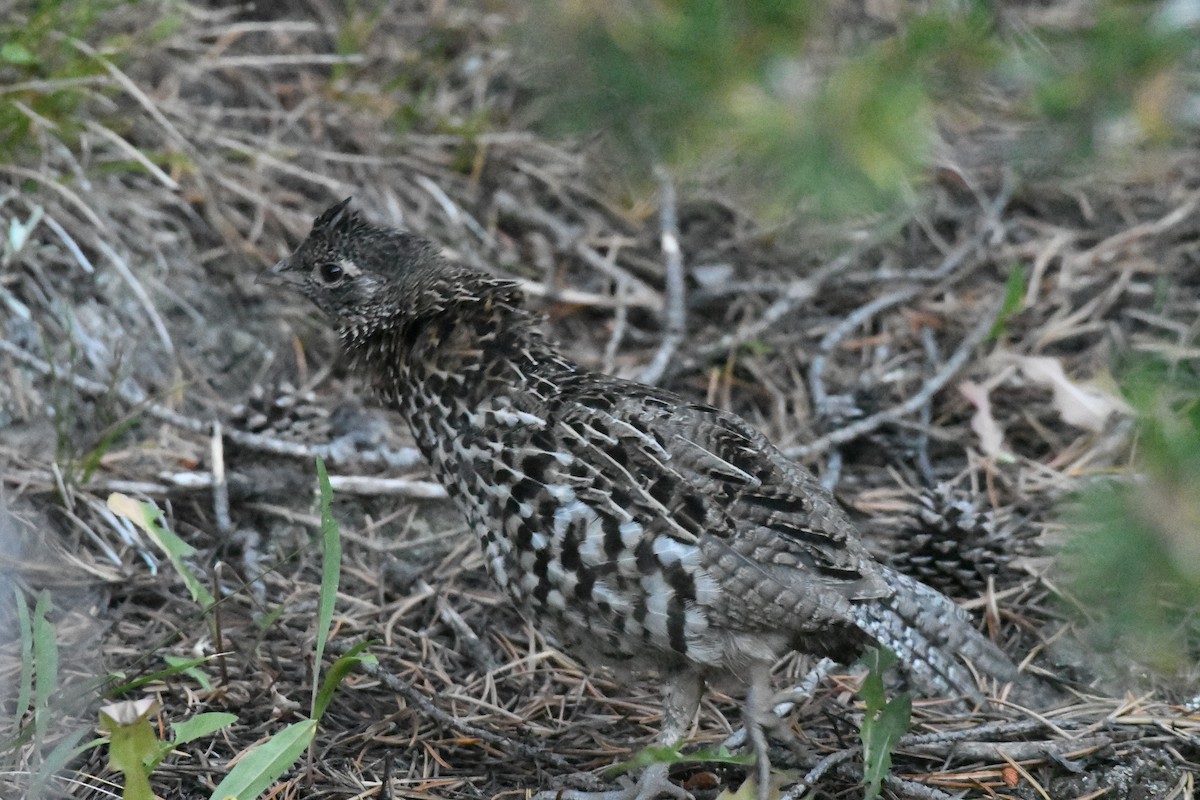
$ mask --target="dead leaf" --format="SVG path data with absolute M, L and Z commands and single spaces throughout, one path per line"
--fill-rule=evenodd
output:
M 1133 414 L 1132 409 L 1120 398 L 1094 385 L 1076 383 L 1067 377 L 1059 360 L 1051 357 L 1013 356 L 1014 361 L 1029 380 L 1052 389 L 1054 406 L 1062 419 L 1070 425 L 1090 431 L 1100 431 L 1111 414 Z
M 977 408 L 971 419 L 971 428 L 979 436 L 981 449 L 985 455 L 1010 461 L 1012 457 L 1004 448 L 1004 433 L 1002 427 L 993 416 L 990 404 L 989 389 L 972 381 L 964 381 L 957 386 L 961 395 Z

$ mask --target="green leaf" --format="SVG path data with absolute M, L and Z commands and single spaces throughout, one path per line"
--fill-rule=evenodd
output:
M 171 724 L 173 739 L 171 743 L 173 747 L 182 745 L 211 734 L 236 722 L 238 718 L 234 714 L 223 712 L 205 712 L 197 715 L 185 721 Z
M 273 736 L 267 741 L 243 754 L 237 764 L 212 792 L 210 800 L 255 800 L 281 776 L 293 764 L 314 739 L 317 726 L 316 720 L 307 720 L 294 723 Z
M 211 688 L 211 682 L 194 668 L 214 659 L 216 655 L 193 659 L 186 659 L 174 656 L 164 655 L 164 659 L 171 666 L 151 674 L 142 676 L 114 688 L 108 692 L 108 697 L 118 697 L 152 682 L 158 681 L 176 674 L 186 673 L 194 677 L 198 675 L 204 677 L 202 681 L 198 679 L 199 683 L 206 688 Z
M 1007 280 L 1004 299 L 1002 307 L 997 319 L 988 335 L 987 340 L 992 341 L 1003 335 L 1008 319 L 1023 308 L 1027 281 L 1025 268 L 1022 264 L 1018 263 L 1013 265 Z
M 868 674 L 859 690 L 858 694 L 865 704 L 869 713 L 882 709 L 886 702 L 882 677 L 883 673 L 898 661 L 896 655 L 887 648 L 871 648 L 856 663 L 868 669 Z
M 878 715 L 864 720 L 862 735 L 864 751 L 864 779 L 867 785 L 863 800 L 873 800 L 878 797 L 883 779 L 891 768 L 892 751 L 895 745 L 908 730 L 911 718 L 911 697 L 906 693 L 891 700 Z
M 34 702 L 35 733 L 39 736 L 44 732 L 49 721 L 51 696 L 57 690 L 59 679 L 58 673 L 59 657 L 55 627 L 47 618 L 52 606 L 50 593 L 44 589 L 39 595 L 35 605 L 32 622 L 33 653 L 36 675 Z
M 255 623 L 259 630 L 264 632 L 270 628 L 282 615 L 286 609 L 285 605 L 281 604 L 276 606 L 259 618 L 255 619 Z
M 753 763 L 753 755 L 733 755 L 725 746 L 715 750 L 703 749 L 684 754 L 677 745 L 673 747 L 654 745 L 644 748 L 627 761 L 617 764 L 606 770 L 606 774 L 613 776 L 639 771 L 653 764 L 664 763 L 669 765 L 682 764 L 717 763 L 737 765 L 748 765 Z
M 62 796 L 60 791 L 48 792 L 47 787 L 53 777 L 65 769 L 67 764 L 71 762 L 84 752 L 105 743 L 107 739 L 97 738 L 82 745 L 77 744 L 89 732 L 87 728 L 78 728 L 67 734 L 47 755 L 31 781 L 24 800 L 42 800 L 42 798 L 58 798 Z
M 139 502 L 126 495 L 114 492 L 107 498 L 107 506 L 114 514 L 128 519 L 144 531 L 164 552 L 182 579 L 193 599 L 207 612 L 215 603 L 215 599 L 184 560 L 196 551 L 166 527 L 162 522 L 162 512 L 152 502 Z
M 190 659 L 172 655 L 164 654 L 163 659 L 169 666 L 182 672 L 197 682 L 204 691 L 212 691 L 212 682 L 205 673 L 197 668 L 202 664 L 206 663 L 216 657 L 215 655 L 205 657 L 198 659 Z
M 119 438 L 132 428 L 141 422 L 137 417 L 131 417 L 114 426 L 104 434 L 99 443 L 81 459 L 82 472 L 79 480 L 85 483 L 89 481 L 97 468 L 101 465 L 104 456 Z
M 123 701 L 100 708 L 100 724 L 102 729 L 109 733 L 109 764 L 112 769 L 122 772 L 125 782 L 122 800 L 155 800 L 148 779 L 150 768 L 158 763 L 161 757 L 161 749 L 151 717 L 157 713 L 158 705 L 154 698 L 148 697 L 135 701 Z
M 322 717 L 338 687 L 346 675 L 363 663 L 377 663 L 373 655 L 358 655 L 369 646 L 370 642 L 361 642 L 353 647 L 332 664 L 320 686 L 313 704 L 313 718 L 318 720 Z
M 882 677 L 884 671 L 897 661 L 896 656 L 887 649 L 875 648 L 867 653 L 859 662 L 866 665 L 870 671 L 858 693 L 867 708 L 860 733 L 863 749 L 865 790 L 863 800 L 875 800 L 879 795 L 883 779 L 890 769 L 892 751 L 896 743 L 908 730 L 911 716 L 911 697 L 904 693 L 887 702 Z
M 0 46 L 0 60 L 4 61 L 11 64 L 28 65 L 36 63 L 36 57 L 30 50 L 20 43 L 12 42 L 7 42 Z
M 34 646 L 33 627 L 27 600 L 23 591 L 18 587 L 13 587 L 16 600 L 21 652 L 21 662 L 16 705 L 16 715 L 18 719 L 28 710 L 33 694 L 33 683 L 35 671 L 35 664 L 33 654 Z

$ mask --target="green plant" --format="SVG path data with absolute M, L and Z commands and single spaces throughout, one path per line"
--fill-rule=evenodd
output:
M 1067 131 L 1066 144 L 1085 156 L 1111 120 L 1127 120 L 1142 139 L 1163 139 L 1173 130 L 1179 72 L 1197 50 L 1195 31 L 1166 21 L 1156 4 L 1103 0 L 1094 12 L 1058 29 L 1008 28 L 993 3 L 982 0 L 900 5 L 879 29 L 868 25 L 831 35 L 839 3 L 783 3 L 772 0 L 617 0 L 609 3 L 540 3 L 519 29 L 527 59 L 538 66 L 544 121 L 553 128 L 573 132 L 603 131 L 644 165 L 664 161 L 691 167 L 727 164 L 736 152 L 737 172 L 758 197 L 790 204 L 802 199 L 812 208 L 835 213 L 885 207 L 911 195 L 911 186 L 929 172 L 938 121 L 976 113 L 986 106 L 992 119 L 999 99 L 1014 126 L 1033 130 L 1028 154 L 1047 164 L 1047 127 Z M 858 35 L 858 44 L 843 44 L 850 33 Z
M 734 755 L 723 746 L 715 750 L 711 749 L 694 750 L 684 754 L 679 747 L 655 746 L 644 747 L 631 758 L 606 770 L 611 777 L 641 770 L 653 764 L 664 763 L 669 765 L 682 764 L 718 763 L 745 766 L 753 763 L 753 757 L 749 755 Z
M 98 740 L 79 745 L 88 732 L 87 727 L 65 724 L 65 710 L 76 698 L 63 690 L 60 684 L 58 641 L 54 623 L 50 619 L 53 608 L 51 594 L 47 591 L 40 592 L 32 611 L 22 590 L 16 587 L 15 594 L 21 653 L 21 669 L 18 678 L 13 733 L 0 748 L 0 752 L 8 754 L 29 743 L 34 757 L 30 762 L 22 759 L 21 770 L 33 768 L 24 796 L 30 800 L 36 800 L 49 794 L 50 783 L 70 761 L 86 750 L 96 745 Z
M 222 712 L 211 712 L 199 714 L 181 723 L 171 724 L 173 735 L 169 741 L 159 741 L 152 719 L 158 713 L 158 704 L 153 698 L 149 697 L 134 701 L 125 701 L 100 708 L 100 726 L 108 735 L 109 757 L 110 766 L 124 775 L 124 788 L 122 796 L 125 800 L 154 800 L 155 796 L 150 786 L 149 775 L 173 749 L 189 742 L 212 734 L 236 721 L 236 715 Z
M 0 83 L 7 87 L 0 94 L 0 157 L 9 159 L 28 142 L 36 125 L 49 124 L 57 128 L 60 137 L 71 141 L 83 126 L 82 118 L 76 113 L 90 86 L 102 81 L 105 70 L 96 60 L 73 45 L 72 40 L 87 35 L 102 15 L 121 4 L 114 0 L 91 0 L 87 2 L 52 1 L 33 4 L 6 16 L 0 27 Z
M 1126 479 L 1101 478 L 1076 498 L 1069 515 L 1074 534 L 1061 559 L 1067 575 L 1066 587 L 1089 622 L 1087 629 L 1095 643 L 1160 672 L 1171 673 L 1192 667 L 1200 655 L 1200 517 L 1200 372 L 1193 361 L 1143 360 L 1122 369 L 1121 387 L 1138 414 L 1136 458 Z
M 896 743 L 908 730 L 911 717 L 911 698 L 906 692 L 890 700 L 886 699 L 882 675 L 896 660 L 896 656 L 886 649 L 874 648 L 858 661 L 868 667 L 868 673 L 858 692 L 859 696 L 864 702 L 866 710 L 860 732 L 863 749 L 864 771 L 864 800 L 874 800 L 879 796 L 882 782 L 890 770 L 892 753 Z
M 320 720 L 342 680 L 354 668 L 364 662 L 375 662 L 371 655 L 360 655 L 368 645 L 366 641 L 355 645 L 333 663 L 323 680 L 319 680 L 321 661 L 332 625 L 332 617 L 340 580 L 341 554 L 340 528 L 332 514 L 332 488 L 323 462 L 319 457 L 316 462 L 319 486 L 322 547 L 322 580 L 319 600 L 313 687 L 310 709 L 311 718 Z
M 178 573 L 192 597 L 206 613 L 215 605 L 215 598 L 187 563 L 187 559 L 195 553 L 195 549 L 181 539 L 167 527 L 161 510 L 152 502 L 137 501 L 121 493 L 111 493 L 107 500 L 107 506 L 113 513 L 134 523 L 162 550 Z
M 361 654 L 368 644 L 362 643 L 352 648 L 334 662 L 323 681 L 319 681 L 321 660 L 332 625 L 332 618 L 340 576 L 341 552 L 340 531 L 331 509 L 332 491 L 324 463 L 318 458 L 317 465 L 323 558 L 322 579 L 316 628 L 316 654 L 314 660 L 314 677 L 309 719 L 291 724 L 239 758 L 238 763 L 212 792 L 211 800 L 252 800 L 268 789 L 314 742 L 318 724 L 342 679 L 357 665 L 373 657 Z

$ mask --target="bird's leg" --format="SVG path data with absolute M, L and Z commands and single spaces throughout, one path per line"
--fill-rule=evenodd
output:
M 683 671 L 663 676 L 663 720 L 658 739 L 659 747 L 672 748 L 682 741 L 692 724 L 698 708 L 703 685 L 703 679 L 695 671 Z M 670 781 L 668 774 L 668 763 L 656 762 L 645 768 L 635 786 L 629 788 L 634 792 L 622 800 L 650 800 L 655 797 L 668 796 L 685 800 L 691 800 L 690 793 Z
M 694 671 L 681 671 L 663 676 L 663 721 L 657 740 L 658 747 L 672 748 L 682 741 L 691 726 L 698 708 L 703 685 L 703 679 Z M 540 792 L 533 800 L 651 800 L 662 797 L 669 797 L 678 800 L 692 800 L 692 795 L 686 790 L 672 782 L 668 776 L 669 764 L 656 761 L 645 768 L 636 782 L 621 789 L 608 791 L 554 790 Z
M 698 709 L 704 683 L 699 674 L 693 671 L 683 671 L 663 676 L 663 721 L 658 738 L 659 744 L 664 747 L 674 747 L 683 739 L 691 727 Z
M 822 658 L 806 675 L 800 683 L 793 687 L 773 695 L 774 706 L 771 714 L 763 720 L 764 726 L 776 734 L 789 748 L 803 755 L 808 755 L 786 724 L 785 719 L 797 706 L 811 699 L 818 686 L 826 680 L 830 672 L 838 666 L 832 659 Z M 723 741 L 722 746 L 730 751 L 745 746 L 747 739 L 747 728 L 744 724 Z
M 770 681 L 770 665 L 761 661 L 751 667 L 750 680 L 745 703 L 743 723 L 755 758 L 757 777 L 757 800 L 769 800 L 771 769 L 764 726 L 780 720 L 774 716 L 771 708 L 773 697 Z

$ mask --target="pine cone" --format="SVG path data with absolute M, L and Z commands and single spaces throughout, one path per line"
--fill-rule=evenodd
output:
M 293 440 L 308 441 L 323 441 L 328 439 L 329 412 L 319 404 L 313 392 L 299 392 L 287 381 L 268 388 L 256 383 L 245 402 L 239 404 L 232 409 L 230 423 L 239 429 L 251 432 L 267 434 Z
M 944 484 L 920 494 L 910 513 L 902 518 L 899 531 L 882 542 L 883 556 L 893 567 L 955 598 L 975 598 L 986 590 L 990 577 L 1000 589 L 1011 585 L 1026 575 L 1018 566 L 1016 560 L 1033 552 L 1032 529 L 1006 509 L 993 509 L 985 506 L 982 498 Z

